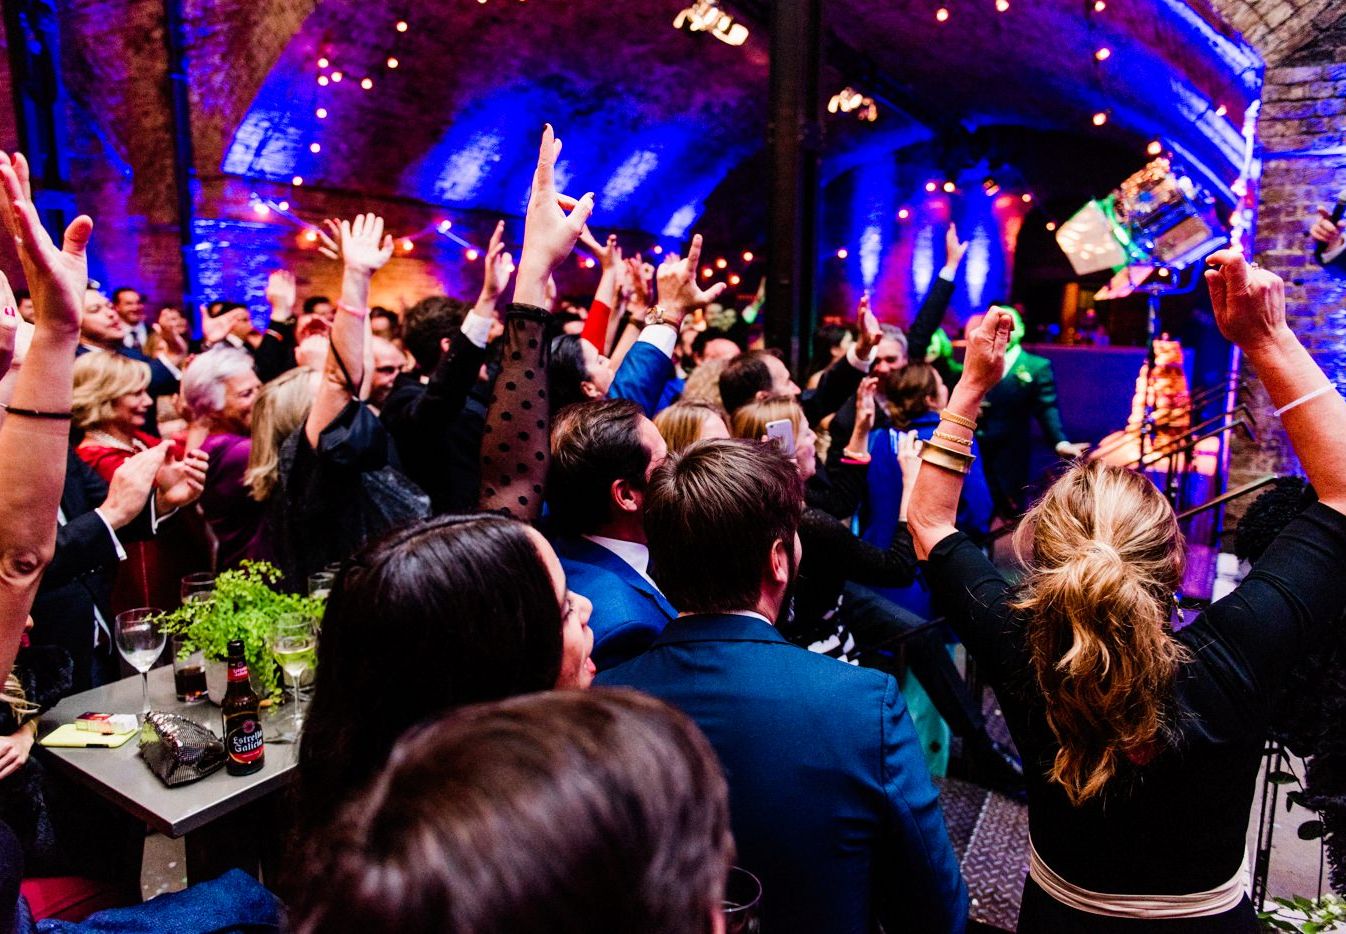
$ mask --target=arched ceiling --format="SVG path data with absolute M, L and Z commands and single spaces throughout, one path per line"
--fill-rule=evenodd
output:
M 219 157 L 223 173 L 287 183 L 297 174 L 309 185 L 440 205 L 447 209 L 519 214 L 527 193 L 539 127 L 550 120 L 565 142 L 559 174 L 569 192 L 595 191 L 603 225 L 677 236 L 690 225 L 722 182 L 742 189 L 741 198 L 759 200 L 767 190 L 759 172 L 732 172 L 762 149 L 766 122 L 768 0 L 724 4 L 752 26 L 749 41 L 739 49 L 670 26 L 685 0 L 484 0 L 445 0 L 402 5 L 371 0 L 319 0 L 280 53 Z M 824 95 L 852 82 L 882 99 L 878 124 L 830 118 L 826 154 L 831 173 L 931 137 L 938 140 L 999 126 L 1024 127 L 1035 133 L 1066 133 L 1127 147 L 1161 136 L 1226 184 L 1237 173 L 1238 121 L 1261 84 L 1259 56 L 1211 13 L 1180 0 L 1108 0 L 1102 14 L 1083 0 L 1011 0 L 1008 12 L 996 13 L 992 0 L 822 0 L 830 40 Z M 1111 114 L 1107 126 L 1095 129 L 1089 117 L 1101 109 Z M 320 87 L 317 78 L 340 69 L 344 80 Z M 935 21 L 939 1 L 951 11 L 947 23 Z M 1102 45 L 1113 54 L 1101 65 L 1092 54 Z

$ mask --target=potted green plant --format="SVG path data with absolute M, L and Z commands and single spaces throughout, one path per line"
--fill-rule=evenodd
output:
M 291 594 L 277 588 L 283 577 L 278 569 L 266 562 L 244 561 L 240 567 L 217 575 L 213 591 L 198 597 L 159 618 L 160 625 L 167 634 L 184 636 L 184 651 L 189 653 L 199 649 L 205 657 L 208 692 L 217 703 L 223 696 L 225 685 L 225 662 L 229 640 L 242 640 L 254 688 L 261 697 L 279 701 L 283 688 L 279 671 L 271 653 L 270 642 L 275 624 L 283 616 L 298 615 L 320 620 L 325 602 L 324 598 Z

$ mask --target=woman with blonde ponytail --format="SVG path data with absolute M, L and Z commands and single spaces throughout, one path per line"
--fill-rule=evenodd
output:
M 1245 838 L 1260 757 L 1272 709 L 1288 673 L 1305 647 L 1341 616 L 1346 600 L 1346 433 L 1346 403 L 1286 325 L 1282 281 L 1228 250 L 1210 256 L 1206 277 L 1219 327 L 1254 366 L 1321 501 L 1291 522 L 1239 588 L 1175 633 L 1171 626 L 1184 565 L 1183 539 L 1170 504 L 1144 476 L 1096 463 L 1076 463 L 1025 516 L 1017 534 L 1028 565 L 1022 582 L 1012 587 L 953 523 L 981 400 L 1001 377 L 1010 321 L 994 311 L 970 337 L 964 374 L 941 417 L 940 431 L 925 446 L 909 512 L 910 530 L 932 591 L 996 692 L 1023 760 L 1029 800 L 1030 866 L 1019 922 L 1019 932 L 1159 932 L 1252 934 L 1258 927 L 1248 895 Z

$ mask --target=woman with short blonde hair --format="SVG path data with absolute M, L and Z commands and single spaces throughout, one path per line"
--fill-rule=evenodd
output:
M 1183 538 L 1171 505 L 1145 476 L 1098 462 L 1077 464 L 1056 482 L 1021 524 L 1020 539 L 1030 552 L 1024 581 L 1014 587 L 952 523 L 983 398 L 1001 380 L 1012 319 L 994 309 L 970 336 L 964 374 L 942 414 L 939 429 L 924 445 L 908 519 L 932 591 L 995 691 L 1023 760 L 1029 800 L 1030 853 L 1018 930 L 1059 932 L 1168 931 L 1252 934 L 1258 926 L 1246 886 L 1246 830 L 1271 713 L 1289 672 L 1346 606 L 1346 463 L 1339 440 L 1346 435 L 1346 403 L 1285 322 L 1283 282 L 1228 249 L 1212 255 L 1206 277 L 1218 326 L 1256 370 L 1321 501 L 1291 522 L 1237 589 L 1175 632 L 1176 592 L 1183 578 Z
M 123 406 L 129 414 L 136 406 L 136 397 L 143 393 L 147 401 L 151 375 L 149 365 L 109 351 L 92 351 L 79 357 L 75 362 L 72 404 L 75 427 L 83 430 L 100 429 L 113 433 L 130 444 L 135 434 L 128 429 L 144 426 L 143 412 L 139 421 L 119 415 L 118 408 Z
M 679 401 L 667 407 L 657 414 L 653 422 L 665 441 L 669 453 L 678 453 L 697 441 L 713 439 L 728 438 L 727 415 L 722 408 L 708 402 L 692 401 Z

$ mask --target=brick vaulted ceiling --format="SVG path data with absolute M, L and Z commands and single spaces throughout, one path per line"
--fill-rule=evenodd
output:
M 191 69 L 199 171 L 287 183 L 297 174 L 308 184 L 445 206 L 517 214 L 523 207 L 538 128 L 549 119 L 566 142 L 560 177 L 571 191 L 594 190 L 607 225 L 676 235 L 695 219 L 722 181 L 750 189 L 756 178 L 733 172 L 764 145 L 767 92 L 766 24 L 751 18 L 767 5 L 744 3 L 753 36 L 739 49 L 670 27 L 683 0 L 438 0 L 402 4 L 377 0 L 286 0 L 265 4 L 191 2 Z M 829 132 L 826 158 L 839 165 L 853 152 L 898 149 L 923 135 L 1001 125 L 1075 134 L 1129 146 L 1158 135 L 1175 142 L 1219 177 L 1233 178 L 1239 115 L 1258 90 L 1262 62 L 1255 51 L 1198 0 L 1109 0 L 1101 14 L 1083 0 L 1011 0 L 1008 12 L 996 13 L 993 0 L 943 0 L 952 15 L 942 24 L 933 15 L 940 0 L 823 0 L 827 28 L 835 38 L 825 87 L 878 75 L 889 105 L 875 125 L 846 124 Z M 1108 109 L 1109 125 L 1095 130 L 1089 116 Z M 318 76 L 340 70 L 344 80 L 319 86 Z M 1105 45 L 1113 56 L 1099 65 L 1092 52 Z

